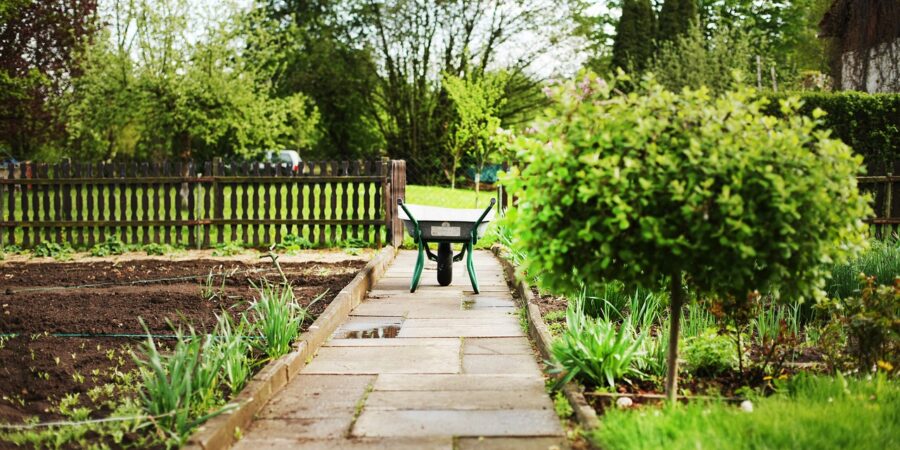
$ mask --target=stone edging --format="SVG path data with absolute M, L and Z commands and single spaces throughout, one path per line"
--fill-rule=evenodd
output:
M 184 448 L 194 450 L 209 450 L 228 449 L 233 443 L 236 435 L 247 428 L 253 418 L 272 397 L 297 375 L 339 325 L 345 321 L 351 311 L 363 300 L 370 289 L 383 274 L 396 255 L 396 248 L 388 246 L 383 249 L 358 273 L 354 279 L 337 294 L 329 305 L 295 344 L 292 352 L 264 366 L 230 402 L 240 405 L 234 409 L 208 420 L 193 433 Z
M 509 260 L 504 256 L 505 248 L 498 244 L 494 244 L 491 249 L 500 261 L 508 280 L 524 302 L 522 306 L 526 308 L 529 327 L 529 333 L 532 339 L 537 345 L 542 357 L 547 360 L 551 359 L 550 349 L 552 342 L 552 336 L 541 315 L 539 307 L 535 303 L 531 288 L 524 281 L 516 279 L 515 268 Z M 586 431 L 600 426 L 595 410 L 587 402 L 581 390 L 576 384 L 569 382 L 563 386 L 562 391 L 572 407 L 578 421 Z

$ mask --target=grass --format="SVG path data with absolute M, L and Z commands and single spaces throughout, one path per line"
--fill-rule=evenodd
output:
M 493 191 L 482 191 L 476 196 L 475 190 L 463 189 L 459 188 L 455 189 L 451 189 L 446 187 L 432 186 L 407 185 L 405 202 L 412 204 L 446 207 L 451 208 L 462 208 L 467 209 L 486 208 L 489 203 L 491 198 L 497 198 L 497 192 Z
M 631 410 L 611 410 L 603 417 L 603 425 L 588 436 L 598 447 L 610 450 L 639 449 L 767 449 L 784 448 L 807 449 L 884 449 L 900 447 L 900 437 L 897 433 L 897 425 L 900 421 L 900 384 L 879 375 L 870 380 L 800 376 L 783 385 L 781 390 L 772 397 L 756 399 L 753 412 L 745 412 L 733 405 L 718 402 L 696 403 L 674 407 L 654 406 Z
M 835 265 L 832 269 L 832 276 L 828 283 L 826 290 L 830 298 L 846 298 L 857 295 L 864 286 L 859 276 L 862 272 L 869 276 L 875 276 L 877 284 L 888 285 L 893 283 L 894 277 L 900 275 L 900 239 L 893 238 L 882 241 L 873 239 L 870 243 L 870 248 L 857 258 L 845 264 Z

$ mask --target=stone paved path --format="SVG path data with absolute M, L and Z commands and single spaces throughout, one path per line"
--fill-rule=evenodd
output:
M 482 293 L 473 295 L 463 263 L 456 263 L 452 286 L 438 287 L 434 263 L 428 262 L 418 291 L 412 295 L 408 290 L 416 252 L 403 251 L 371 292 L 304 370 L 267 404 L 234 448 L 252 450 L 275 449 L 538 449 L 563 448 L 563 432 L 548 395 L 534 353 L 521 328 L 499 263 L 490 252 L 476 252 L 475 261 Z M 372 333 L 395 337 L 361 338 Z

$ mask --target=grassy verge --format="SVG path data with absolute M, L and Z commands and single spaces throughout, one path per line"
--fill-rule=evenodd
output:
M 589 436 L 595 444 L 604 449 L 762 449 L 773 448 L 820 449 L 872 449 L 899 448 L 900 438 L 897 428 L 900 423 L 900 383 L 879 376 L 866 380 L 823 377 L 800 377 L 785 384 L 777 394 L 756 401 L 752 412 L 746 412 L 735 406 L 722 403 L 695 403 L 674 408 L 664 407 L 650 407 L 633 410 L 611 411 L 604 416 L 601 427 Z

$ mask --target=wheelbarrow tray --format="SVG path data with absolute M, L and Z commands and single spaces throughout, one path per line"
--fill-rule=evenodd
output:
M 486 209 L 461 209 L 405 204 L 402 199 L 398 199 L 399 215 L 407 231 L 416 243 L 418 250 L 415 267 L 410 285 L 410 292 L 415 292 L 420 280 L 426 255 L 429 259 L 438 263 L 437 271 L 438 281 L 442 287 L 451 284 L 453 261 L 461 261 L 465 255 L 468 274 L 474 291 L 477 295 L 479 291 L 473 260 L 474 245 L 485 233 L 489 221 L 493 219 L 496 200 L 492 199 Z M 463 243 L 463 250 L 454 257 L 451 243 Z M 429 249 L 429 243 L 438 243 L 438 251 L 437 256 Z
M 472 235 L 472 231 L 479 219 L 484 213 L 484 209 L 461 209 L 405 204 L 406 207 L 419 223 L 420 231 L 424 240 L 430 242 L 442 242 L 461 243 L 468 242 Z M 482 220 L 477 230 L 477 239 L 482 239 L 489 223 L 493 218 L 495 213 L 492 209 Z M 399 217 L 403 220 L 405 228 L 411 236 L 415 236 L 415 224 L 401 207 Z

